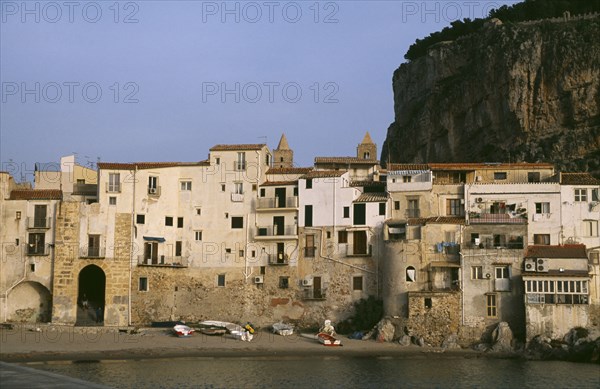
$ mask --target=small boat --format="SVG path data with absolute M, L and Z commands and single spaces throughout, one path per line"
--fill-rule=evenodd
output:
M 315 340 L 322 344 L 322 345 L 329 346 L 342 346 L 341 341 L 340 339 L 334 337 L 334 336 L 324 333 L 321 332 L 315 335 L 311 334 L 301 334 L 303 337 Z
M 247 341 L 251 341 L 253 338 L 253 334 L 254 330 L 248 323 L 244 328 L 240 325 L 234 323 L 218 321 L 209 321 L 201 321 L 198 325 L 214 328 L 220 329 L 224 329 L 232 337 L 238 340 Z
M 331 335 L 321 332 L 316 335 L 316 336 L 319 342 L 322 344 L 326 346 L 341 346 L 341 340 Z
M 179 337 L 188 337 L 192 335 L 195 331 L 195 330 L 188 326 L 180 324 L 173 326 L 173 330 L 175 334 Z
M 212 336 L 217 335 L 222 335 L 226 333 L 228 331 L 224 328 L 218 328 L 212 327 L 209 327 L 205 328 L 199 328 L 198 331 L 206 335 Z
M 288 336 L 293 335 L 293 331 L 294 329 L 293 325 L 280 322 L 272 325 L 272 329 L 273 333 L 278 334 L 284 336 Z

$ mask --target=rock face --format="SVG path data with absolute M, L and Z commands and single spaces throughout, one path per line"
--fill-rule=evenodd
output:
M 393 74 L 395 121 L 390 125 L 381 155 L 382 161 L 413 163 L 442 162 L 496 162 L 539 161 L 555 163 L 558 170 L 589 171 L 598 176 L 600 172 L 600 41 L 597 37 L 600 27 L 600 17 L 575 18 L 567 21 L 542 21 L 513 24 L 489 23 L 477 33 L 468 35 L 451 42 L 441 42 L 431 47 L 426 55 L 411 62 L 402 64 Z
M 498 352 L 509 352 L 513 351 L 512 344 L 513 338 L 513 334 L 507 322 L 500 322 L 494 331 L 492 335 L 494 343 L 491 350 Z

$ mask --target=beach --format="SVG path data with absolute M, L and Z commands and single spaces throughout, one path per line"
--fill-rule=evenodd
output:
M 252 341 L 248 342 L 235 339 L 227 336 L 208 336 L 197 332 L 190 337 L 180 338 L 174 336 L 169 328 L 143 328 L 79 327 L 48 325 L 13 325 L 13 328 L 0 328 L 0 360 L 6 362 L 24 362 L 135 359 L 181 357 L 289 357 L 315 355 L 331 356 L 400 357 L 404 356 L 414 358 L 436 355 L 475 357 L 482 354 L 472 350 L 446 350 L 439 348 L 412 346 L 401 346 L 396 343 L 385 343 L 372 340 L 355 340 L 340 336 L 342 347 L 324 346 L 315 341 L 298 335 L 284 336 L 273 334 L 266 330 L 257 330 Z

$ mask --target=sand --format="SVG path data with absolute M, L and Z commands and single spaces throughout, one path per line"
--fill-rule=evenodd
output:
M 12 362 L 138 359 L 174 357 L 297 357 L 317 355 L 336 357 L 397 357 L 426 358 L 435 356 L 468 357 L 476 357 L 482 354 L 471 350 L 456 350 L 448 351 L 434 347 L 402 346 L 396 343 L 383 343 L 372 340 L 354 340 L 341 336 L 343 347 L 328 347 L 296 334 L 284 337 L 259 329 L 250 343 L 223 336 L 209 336 L 197 333 L 190 337 L 180 338 L 173 336 L 170 329 L 156 328 L 141 328 L 138 333 L 128 333 L 132 330 L 102 327 L 76 327 L 49 325 L 14 325 L 12 329 L 4 328 L 0 329 L 0 361 Z

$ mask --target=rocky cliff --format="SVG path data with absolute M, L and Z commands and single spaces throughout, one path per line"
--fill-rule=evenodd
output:
M 508 162 L 553 162 L 560 170 L 585 171 L 600 175 L 600 38 L 600 16 L 582 18 L 503 24 L 496 19 L 488 22 L 480 31 L 449 42 L 441 42 L 431 47 L 425 55 L 400 66 L 393 74 L 395 121 L 390 125 L 382 151 L 382 161 L 419 163 L 424 162 L 481 162 L 485 161 Z

